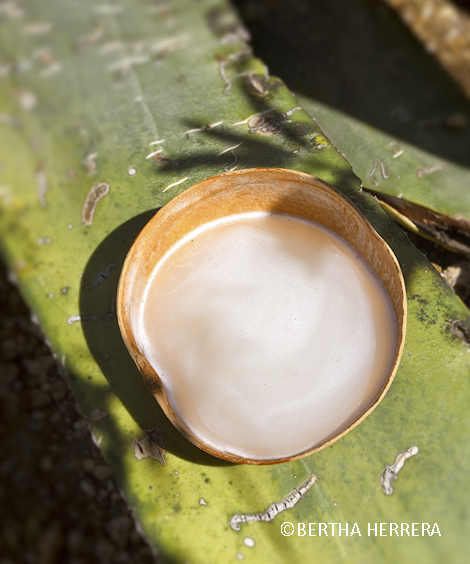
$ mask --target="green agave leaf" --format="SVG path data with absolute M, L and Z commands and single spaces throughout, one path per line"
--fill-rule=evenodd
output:
M 287 1 L 258 3 L 258 9 L 254 10 L 251 3 L 238 0 L 242 13 L 252 30 L 254 48 L 274 73 L 282 77 L 293 91 L 301 104 L 317 121 L 327 136 L 346 157 L 365 187 L 394 196 L 399 196 L 443 214 L 470 216 L 470 153 L 470 127 L 457 127 L 464 118 L 470 124 L 470 103 L 452 80 L 403 25 L 394 12 L 383 2 L 364 0 L 340 0 L 323 4 L 301 0 L 293 5 Z M 464 117 L 454 119 L 454 128 L 450 118 L 457 113 Z
M 4 14 L 0 26 L 2 52 L 1 103 L 0 245 L 22 290 L 70 378 L 81 405 L 136 514 L 164 562 L 235 562 L 237 554 L 260 563 L 318 561 L 325 562 L 466 562 L 469 529 L 467 475 L 470 466 L 469 427 L 468 346 L 450 330 L 458 326 L 463 336 L 470 321 L 469 312 L 426 260 L 368 195 L 360 192 L 360 183 L 348 164 L 278 78 L 268 78 L 262 62 L 247 56 L 244 34 L 231 8 L 220 0 L 170 2 L 164 10 L 160 4 L 129 0 L 105 6 L 86 0 L 49 1 L 25 4 L 23 18 L 9 19 Z M 356 203 L 395 251 L 405 274 L 409 299 L 408 331 L 405 351 L 396 379 L 382 403 L 360 426 L 329 448 L 300 461 L 269 467 L 230 465 L 197 450 L 173 429 L 144 385 L 121 340 L 113 308 L 119 272 L 130 244 L 154 211 L 186 187 L 232 167 L 274 166 L 304 171 L 330 182 Z M 262 511 L 301 484 L 314 471 L 319 479 L 302 500 L 271 523 L 246 523 L 237 533 L 228 526 L 232 515 Z M 357 523 L 362 535 L 325 536 L 282 536 L 282 523 Z M 367 523 L 438 523 L 440 535 L 413 537 L 368 537 Z M 166 448 L 166 467 L 148 457 L 138 461 L 132 447 L 133 439 L 156 427 L 161 428 Z M 420 453 L 405 464 L 392 496 L 383 495 L 378 479 L 385 466 L 410 445 L 418 445 Z M 98 202 L 90 225 L 82 224 L 82 209 L 90 189 L 100 182 L 109 185 L 109 192 Z M 240 123 L 264 110 L 266 136 Z M 91 414 L 96 408 L 109 412 L 110 418 L 92 422 Z M 159 148 L 169 161 L 159 162 L 145 157 Z M 243 541 L 248 537 L 256 543 L 250 547 Z

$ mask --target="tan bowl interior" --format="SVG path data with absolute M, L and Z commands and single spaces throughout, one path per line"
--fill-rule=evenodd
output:
M 354 206 L 333 188 L 324 182 L 307 174 L 279 169 L 265 169 L 261 168 L 236 171 L 216 176 L 196 184 L 172 200 L 151 219 L 138 236 L 129 252 L 123 267 L 119 283 L 117 302 L 118 321 L 125 344 L 143 376 L 145 382 L 170 420 L 183 435 L 201 449 L 217 457 L 235 462 L 254 464 L 271 464 L 299 458 L 320 450 L 341 437 L 364 419 L 379 403 L 390 386 L 397 369 L 403 349 L 406 325 L 406 301 L 404 280 L 398 263 L 391 250 Z M 355 247 L 381 281 L 390 297 L 397 320 L 397 344 L 394 363 L 385 385 L 377 393 L 376 399 L 358 419 L 332 439 L 319 446 L 287 458 L 268 460 L 247 459 L 224 452 L 219 452 L 205 444 L 186 428 L 170 405 L 160 378 L 138 349 L 133 334 L 133 320 L 149 277 L 158 261 L 176 242 L 202 224 L 227 216 L 252 211 L 269 211 L 292 215 L 317 222 L 331 229 Z

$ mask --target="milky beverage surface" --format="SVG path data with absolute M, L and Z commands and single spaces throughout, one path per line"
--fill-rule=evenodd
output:
M 396 321 L 390 301 L 382 285 L 355 249 L 333 232 L 317 224 L 280 214 L 250 212 L 207 223 L 188 235 L 170 250 L 156 266 L 146 287 L 134 329 L 138 346 L 163 381 L 171 405 L 194 435 L 217 450 L 259 459 L 281 458 L 300 453 L 335 436 L 353 422 L 371 405 L 387 379 L 394 357 L 396 345 Z

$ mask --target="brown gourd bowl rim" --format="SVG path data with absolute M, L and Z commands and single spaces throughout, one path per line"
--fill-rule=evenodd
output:
M 295 460 L 321 450 L 338 440 L 364 420 L 379 404 L 392 384 L 402 355 L 405 340 L 407 309 L 405 284 L 399 264 L 393 252 L 358 209 L 340 192 L 319 178 L 300 172 L 275 168 L 256 168 L 239 170 L 211 177 L 192 186 L 174 198 L 156 213 L 144 227 L 129 250 L 120 275 L 117 297 L 117 317 L 122 337 L 147 386 L 172 424 L 189 440 L 203 451 L 229 462 L 261 465 L 279 463 Z M 162 380 L 138 348 L 132 329 L 133 302 L 145 286 L 146 279 L 164 253 L 188 232 L 212 220 L 247 211 L 268 211 L 290 215 L 315 221 L 331 229 L 356 248 L 382 283 L 392 303 L 396 319 L 397 341 L 394 360 L 385 384 L 378 389 L 375 398 L 364 412 L 332 438 L 290 456 L 270 459 L 245 458 L 232 453 L 218 450 L 200 440 L 183 422 L 170 404 Z

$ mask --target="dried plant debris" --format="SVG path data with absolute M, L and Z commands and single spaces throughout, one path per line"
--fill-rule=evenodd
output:
M 391 485 L 391 479 L 395 480 L 398 478 L 397 474 L 403 467 L 407 459 L 414 456 L 419 453 L 419 448 L 416 446 L 411 446 L 404 451 L 400 453 L 395 457 L 395 462 L 390 466 L 385 464 L 385 470 L 380 476 L 380 484 L 385 495 L 392 495 L 394 491 L 393 487 Z
M 264 96 L 268 92 L 267 83 L 263 80 L 257 75 L 252 72 L 245 73 L 245 79 L 247 84 L 250 89 L 254 91 L 257 95 Z
M 450 325 L 451 330 L 452 334 L 459 338 L 465 343 L 470 346 L 470 327 L 461 320 L 451 320 Z
M 451 287 L 455 292 L 467 305 L 470 304 L 470 260 L 467 258 L 463 258 L 441 270 L 441 275 L 444 279 Z
M 133 440 L 131 446 L 138 461 L 148 457 L 158 461 L 164 466 L 166 466 L 165 452 L 165 448 L 163 440 L 162 432 L 160 428 L 155 428 L 148 430 L 144 430 L 145 437 L 139 441 L 136 436 Z
M 90 225 L 92 224 L 95 211 L 98 202 L 108 194 L 110 189 L 110 185 L 104 182 L 100 182 L 92 186 L 88 192 L 85 199 L 82 210 L 82 223 L 86 225 Z
M 400 197 L 392 196 L 370 189 L 364 187 L 364 190 L 376 197 L 384 209 L 389 213 L 391 207 L 394 212 L 393 218 L 406 227 L 410 229 L 410 221 L 416 232 L 438 243 L 451 250 L 457 251 L 470 256 L 470 220 L 460 215 L 451 216 L 439 213 L 420 205 L 409 201 Z M 403 221 L 399 220 L 404 217 Z
M 282 114 L 270 114 L 271 110 L 261 112 L 250 117 L 246 122 L 248 127 L 249 133 L 256 133 L 264 135 L 276 136 L 280 134 L 285 124 L 292 123 L 291 119 L 284 119 L 290 116 L 296 111 L 303 110 L 299 105 L 291 110 L 287 111 Z
M 179 163 L 176 161 L 172 160 L 165 155 L 161 152 L 157 152 L 153 155 L 153 159 L 156 163 L 169 166 L 172 167 L 177 167 Z
M 466 95 L 470 97 L 470 74 L 468 70 L 468 64 L 470 53 L 470 15 L 449 0 L 385 0 L 395 9 L 417 37 L 423 42 L 428 52 L 432 53 L 455 80 L 459 83 Z
M 247 121 L 247 125 L 250 133 L 257 133 L 262 135 L 266 135 L 275 136 L 279 135 L 285 122 L 277 115 L 263 115 L 260 113 L 253 116 Z
M 233 530 L 238 531 L 240 530 L 240 523 L 263 521 L 270 522 L 280 513 L 285 510 L 294 507 L 298 502 L 314 484 L 316 480 L 316 476 L 313 472 L 306 481 L 301 485 L 293 490 L 293 491 L 280 501 L 271 505 L 268 509 L 261 513 L 241 515 L 237 514 L 232 517 L 230 521 L 230 525 Z

